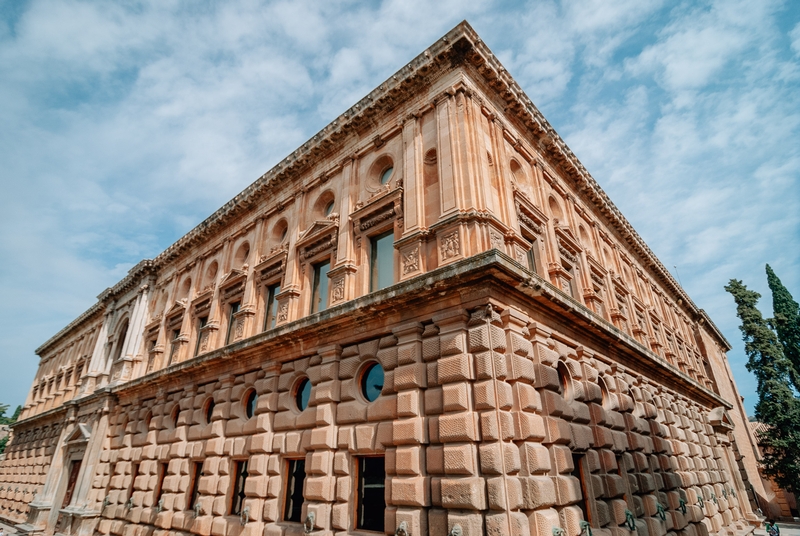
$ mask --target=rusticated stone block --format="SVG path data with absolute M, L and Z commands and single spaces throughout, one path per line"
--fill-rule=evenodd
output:
M 529 510 L 556 505 L 557 499 L 554 481 L 549 476 L 530 476 L 526 477 L 519 477 L 522 500 L 522 509 Z
M 391 502 L 396 505 L 425 507 L 423 506 L 430 506 L 430 497 L 429 493 L 430 487 L 428 477 L 392 477 L 390 482 Z
M 524 442 L 520 448 L 520 454 L 522 466 L 525 467 L 530 474 L 539 474 L 548 473 L 551 467 L 550 452 L 546 447 L 540 444 L 531 442 Z
M 557 511 L 553 509 L 544 509 L 531 512 L 528 516 L 531 532 L 531 536 L 553 536 L 553 529 L 556 527 L 560 527 L 560 519 Z
M 485 486 L 484 479 L 477 477 L 465 477 L 461 478 L 441 478 L 441 490 L 442 506 L 446 508 L 459 508 L 473 510 L 483 510 L 487 508 Z
M 442 442 L 477 441 L 477 437 L 476 414 L 469 412 L 463 412 L 457 414 L 439 416 L 439 440 Z
M 443 454 L 444 460 L 444 468 L 445 474 L 468 475 L 473 475 L 477 474 L 477 467 L 475 451 L 475 445 L 468 442 L 467 444 L 445 445 Z
M 442 387 L 443 401 L 443 410 L 447 412 L 458 412 L 470 409 L 470 391 L 469 384 L 465 382 L 446 384 Z
M 562 474 L 568 474 L 574 472 L 574 467 L 571 449 L 563 445 L 553 445 L 549 447 L 552 464 L 557 473 Z
M 437 361 L 437 384 L 442 385 L 449 383 L 473 380 L 470 365 L 470 357 L 466 354 L 459 354 L 442 358 Z
M 483 515 L 479 513 L 471 514 L 448 512 L 447 517 L 447 531 L 445 534 L 449 533 L 455 525 L 459 525 L 461 527 L 463 536 L 483 536 L 486 534 L 484 530 L 484 522 Z
M 578 501 L 582 498 L 582 494 L 580 482 L 578 479 L 572 476 L 565 476 L 564 475 L 551 477 L 553 480 L 555 485 L 557 497 L 557 504 L 561 506 L 572 504 Z

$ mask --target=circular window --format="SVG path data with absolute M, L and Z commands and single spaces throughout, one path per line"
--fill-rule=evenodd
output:
M 308 378 L 303 378 L 297 385 L 295 393 L 295 400 L 297 408 L 301 411 L 304 411 L 308 406 L 311 394 L 312 385 Z
M 372 363 L 364 371 L 361 378 L 361 390 L 362 394 L 367 401 L 371 402 L 377 399 L 381 394 L 384 384 L 384 371 L 380 364 L 376 363 Z
M 215 407 L 215 403 L 212 397 L 207 403 L 205 409 L 205 418 L 206 424 L 210 424 L 212 421 L 213 412 Z
M 389 181 L 390 180 L 393 173 L 393 167 L 390 166 L 383 171 L 381 175 L 380 180 L 381 185 L 386 185 Z
M 253 417 L 255 413 L 256 406 L 258 397 L 255 390 L 250 390 L 247 395 L 245 402 L 245 412 L 248 419 Z

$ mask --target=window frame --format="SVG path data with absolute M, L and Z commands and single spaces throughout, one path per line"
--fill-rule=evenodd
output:
M 311 301 L 309 310 L 311 315 L 324 311 L 329 307 L 330 279 L 328 275 L 331 270 L 331 258 L 327 256 L 311 264 L 312 273 L 311 290 Z M 327 265 L 327 269 L 323 275 L 322 267 Z M 324 288 L 324 297 L 321 288 Z M 322 301 L 322 307 L 319 306 Z
M 236 318 L 236 314 L 241 310 L 242 300 L 240 296 L 239 298 L 229 301 L 226 306 L 228 312 L 227 317 L 226 335 L 225 342 L 225 346 L 231 344 L 231 338 Z
M 188 496 L 186 505 L 188 510 L 193 510 L 200 497 L 199 487 L 201 479 L 203 475 L 203 461 L 191 460 L 192 471 L 190 474 L 190 484 L 187 488 Z
M 353 518 L 353 524 L 354 530 L 378 533 L 385 533 L 385 517 L 381 519 L 381 528 L 377 529 L 369 528 L 362 526 L 360 519 L 364 503 L 365 492 L 362 488 L 362 474 L 364 470 L 361 466 L 362 461 L 370 459 L 379 459 L 383 460 L 384 466 L 383 475 L 384 475 L 382 487 L 383 493 L 383 501 L 384 507 L 381 512 L 385 511 L 386 505 L 385 495 L 386 487 L 386 475 L 385 456 L 379 455 L 368 455 L 364 456 L 358 456 L 354 457 L 355 465 L 354 473 L 355 477 L 355 490 L 353 504 L 354 513 Z M 366 489 L 376 489 L 378 486 L 373 486 Z
M 196 342 L 193 356 L 199 355 L 200 351 L 201 341 L 202 343 L 203 330 L 208 324 L 209 317 L 206 313 L 206 316 L 198 317 L 196 323 L 197 327 Z
M 375 292 L 391 286 L 396 283 L 395 264 L 395 236 L 393 227 L 380 233 L 373 234 L 368 237 L 370 242 L 369 265 L 369 292 Z M 379 241 L 391 237 L 390 249 L 388 253 L 391 257 L 391 283 L 385 286 L 379 286 L 380 276 L 379 267 L 380 263 L 379 250 Z
M 282 503 L 281 520 L 287 522 L 291 522 L 302 523 L 303 519 L 302 512 L 305 501 L 304 490 L 307 477 L 307 473 L 305 469 L 305 458 L 285 458 L 286 476 L 284 490 L 284 497 Z M 301 499 L 299 507 L 295 510 L 299 511 L 299 518 L 295 520 L 289 517 L 289 513 L 290 501 L 293 500 L 293 494 L 290 493 L 291 485 L 295 480 L 296 469 L 292 472 L 292 464 L 302 462 L 303 466 L 303 473 L 302 484 L 300 490 L 300 497 Z
M 249 475 L 249 470 L 248 465 L 249 459 L 235 459 L 231 461 L 232 465 L 231 494 L 229 502 L 228 515 L 235 516 L 240 516 L 243 509 L 246 498 L 245 489 L 247 479 Z M 242 491 L 237 492 L 237 488 Z M 241 486 L 239 483 L 241 477 Z
M 273 329 L 277 326 L 277 318 L 279 307 L 279 301 L 276 296 L 282 291 L 280 280 L 279 281 L 264 285 L 264 304 L 265 310 L 262 331 Z

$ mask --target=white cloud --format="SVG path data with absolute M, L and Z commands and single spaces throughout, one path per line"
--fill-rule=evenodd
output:
M 0 365 L 16 372 L 0 379 L 0 391 L 21 401 L 30 383 L 32 350 L 90 305 L 94 296 L 142 258 L 154 256 L 466 17 L 668 266 L 678 265 L 682 281 L 698 304 L 707 309 L 732 342 L 739 341 L 731 299 L 720 289 L 731 276 L 741 278 L 765 293 L 763 263 L 770 262 L 790 289 L 800 290 L 800 267 L 795 253 L 800 245 L 800 156 L 797 144 L 800 116 L 796 97 L 800 80 L 800 23 L 783 36 L 776 17 L 788 17 L 779 4 L 645 1 L 560 3 L 553 0 L 519 2 L 390 0 L 379 3 L 238 0 L 214 5 L 155 0 L 127 7 L 101 2 L 32 0 L 19 18 L 0 19 L 0 178 L 7 194 L 0 198 L 0 258 L 14 260 L 0 264 L 0 290 L 6 298 L 0 310 Z M 752 383 L 742 376 L 740 344 L 730 358 L 751 403 Z M 9 366 L 23 357 L 27 365 L 17 371 Z

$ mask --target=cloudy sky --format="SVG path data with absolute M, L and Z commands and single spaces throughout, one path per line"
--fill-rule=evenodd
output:
M 138 260 L 155 256 L 462 20 L 469 21 L 699 306 L 707 310 L 735 348 L 728 355 L 749 412 L 755 401 L 755 382 L 747 371 L 733 301 L 722 288 L 734 276 L 763 294 L 762 311 L 772 314 L 763 266 L 768 262 L 800 299 L 800 3 L 789 1 L 670 2 L 661 0 L 533 2 L 388 0 L 380 2 L 290 0 L 282 3 L 251 0 L 209 2 L 163 0 L 118 2 L 58 0 L 0 2 L 0 306 L 0 403 L 23 404 L 38 362 L 33 350 L 91 305 L 102 290 L 118 281 Z

